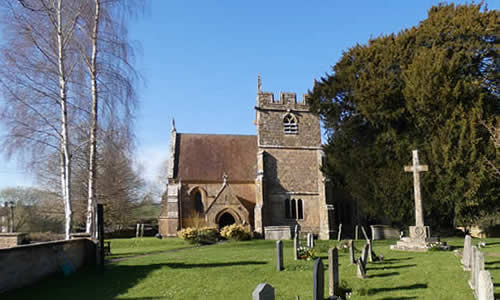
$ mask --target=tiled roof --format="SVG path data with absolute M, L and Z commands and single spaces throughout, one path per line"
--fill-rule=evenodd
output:
M 223 173 L 227 173 L 229 182 L 254 182 L 256 175 L 257 145 L 257 137 L 253 135 L 226 135 L 204 134 L 177 134 L 177 153 L 176 157 L 177 165 L 177 178 L 183 181 L 223 181 Z

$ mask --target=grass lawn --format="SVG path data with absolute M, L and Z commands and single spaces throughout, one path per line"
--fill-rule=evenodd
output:
M 297 294 L 302 299 L 312 299 L 312 261 L 293 261 L 292 241 L 284 241 L 285 271 L 275 272 L 275 241 L 256 240 L 247 242 L 230 242 L 206 247 L 187 249 L 179 251 L 134 258 L 109 264 L 103 274 L 89 269 L 78 272 L 69 277 L 53 277 L 29 288 L 24 288 L 7 295 L 7 299 L 174 299 L 251 299 L 251 293 L 258 283 L 265 282 L 272 284 L 276 290 L 276 299 L 296 299 Z M 363 280 L 356 278 L 356 268 L 348 263 L 348 251 L 339 251 L 341 286 L 352 291 L 351 299 L 473 299 L 472 292 L 467 283 L 470 273 L 463 271 L 457 256 L 452 252 L 437 251 L 424 253 L 391 251 L 388 246 L 394 241 L 374 241 L 374 251 L 385 256 L 384 262 L 369 263 L 367 267 L 368 278 Z M 487 256 L 486 261 L 486 268 L 490 270 L 494 278 L 496 298 L 500 297 L 500 257 Z M 500 253 L 500 239 L 486 239 L 487 247 L 482 251 L 492 253 Z M 327 264 L 326 252 L 329 246 L 335 245 L 336 241 L 321 241 L 316 244 L 324 263 Z M 463 238 L 446 239 L 451 244 L 458 247 L 463 247 Z M 328 290 L 328 278 L 325 273 L 325 297 Z M 180 242 L 175 240 L 162 240 L 167 244 Z M 358 240 L 356 247 L 360 250 L 363 242 Z M 124 250 L 129 248 L 124 241 Z M 474 238 L 473 243 L 477 244 L 478 240 Z
M 112 259 L 128 257 L 163 251 L 184 248 L 194 246 L 181 239 L 177 238 L 170 238 L 167 240 L 161 240 L 156 238 L 146 237 L 144 238 L 133 238 L 115 239 L 105 240 L 111 242 L 111 255 L 107 256 L 106 255 L 106 259 Z

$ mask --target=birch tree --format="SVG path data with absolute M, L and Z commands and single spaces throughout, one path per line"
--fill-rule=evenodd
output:
M 74 71 L 80 67 L 72 45 L 75 27 L 80 14 L 78 1 L 48 0 L 29 0 L 8 1 L 3 1 L 2 16 L 6 43 L 1 46 L 0 53 L 1 73 L 0 86 L 3 96 L 2 118 L 8 133 L 4 143 L 8 153 L 31 151 L 31 160 L 43 159 L 55 150 L 60 156 L 60 172 L 61 194 L 65 209 L 65 236 L 68 240 L 72 231 L 71 181 L 71 168 L 72 150 L 70 136 L 71 118 L 80 112 L 77 108 L 71 114 L 70 109 L 78 107 L 77 102 L 72 102 L 68 93 Z
M 98 168 L 97 163 L 97 145 L 99 120 L 104 112 L 104 118 L 116 123 L 123 119 L 127 124 L 120 127 L 132 128 L 131 122 L 136 103 L 135 83 L 138 79 L 131 62 L 133 58 L 133 50 L 127 38 L 126 22 L 123 17 L 143 6 L 144 2 L 117 0 L 105 1 L 99 0 L 87 1 L 87 8 L 79 26 L 84 38 L 79 45 L 81 57 L 87 67 L 90 86 L 91 102 L 89 136 L 88 179 L 88 194 L 86 232 L 90 233 L 95 237 L 95 232 L 96 192 Z

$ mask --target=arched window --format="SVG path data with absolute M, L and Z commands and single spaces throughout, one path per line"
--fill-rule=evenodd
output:
M 297 134 L 298 130 L 297 120 L 295 116 L 289 113 L 287 114 L 286 114 L 283 120 L 284 132 L 286 134 Z
M 288 219 L 295 219 L 300 220 L 304 219 L 304 215 L 303 200 L 301 199 L 296 200 L 294 199 L 286 199 L 285 202 L 285 217 Z
M 290 201 L 291 200 L 287 199 L 285 201 L 285 218 L 289 219 L 290 217 Z
M 296 219 L 297 216 L 296 211 L 296 202 L 293 198 L 291 201 L 291 217 L 292 219 Z
M 303 219 L 303 202 L 300 198 L 297 202 L 297 217 L 298 215 L 297 219 Z
M 198 190 L 197 190 L 194 195 L 195 209 L 198 213 L 204 213 L 204 209 L 203 205 L 201 192 Z

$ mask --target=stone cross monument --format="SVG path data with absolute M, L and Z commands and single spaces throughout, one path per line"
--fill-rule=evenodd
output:
M 413 165 L 404 167 L 405 172 L 412 172 L 414 179 L 414 189 L 415 211 L 415 226 L 410 226 L 409 229 L 410 237 L 403 237 L 393 248 L 401 250 L 424 250 L 428 248 L 428 240 L 430 237 L 430 231 L 429 227 L 424 225 L 423 203 L 422 201 L 420 189 L 420 172 L 428 171 L 428 165 L 419 165 L 418 150 L 412 150 L 412 157 Z
M 415 226 L 410 226 L 410 237 L 413 239 L 423 239 L 428 238 L 428 229 L 424 225 L 423 203 L 422 201 L 420 189 L 420 177 L 418 173 L 428 171 L 428 165 L 419 165 L 418 150 L 413 150 L 412 154 L 413 160 L 413 165 L 404 167 L 405 172 L 412 172 L 414 180 L 414 188 L 415 210 Z

